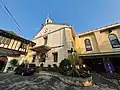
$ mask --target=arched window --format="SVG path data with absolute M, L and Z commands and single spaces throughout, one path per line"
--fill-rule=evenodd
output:
M 85 39 L 85 45 L 86 51 L 92 51 L 92 46 L 90 40 L 91 39 Z
M 111 34 L 107 37 L 109 37 L 110 42 L 112 46 L 112 48 L 120 48 L 120 43 L 116 35 L 115 34 Z

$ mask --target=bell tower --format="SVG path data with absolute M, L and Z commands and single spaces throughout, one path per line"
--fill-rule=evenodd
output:
M 52 19 L 48 16 L 45 21 L 45 24 L 52 23 L 53 22 Z

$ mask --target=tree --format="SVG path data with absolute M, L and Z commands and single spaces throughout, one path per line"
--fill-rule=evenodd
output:
M 79 58 L 76 51 L 71 51 L 68 57 L 68 58 L 70 61 L 72 65 L 72 67 L 73 77 L 75 75 L 80 76 L 80 74 L 78 70 L 77 70 L 75 66 L 78 65 L 79 65 L 80 68 L 80 63 Z

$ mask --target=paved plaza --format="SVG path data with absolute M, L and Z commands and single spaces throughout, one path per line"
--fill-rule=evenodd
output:
M 117 88 L 115 89 L 115 87 L 109 87 L 109 85 L 100 83 L 98 83 L 97 79 L 96 81 L 96 85 L 94 85 L 90 87 L 79 87 L 68 85 L 63 82 L 62 82 L 58 79 L 53 76 L 42 75 L 40 74 L 36 74 L 29 76 L 25 76 L 15 75 L 12 73 L 8 73 L 4 74 L 1 74 L 0 77 L 0 90 L 118 90 Z M 95 76 L 94 80 L 96 78 Z

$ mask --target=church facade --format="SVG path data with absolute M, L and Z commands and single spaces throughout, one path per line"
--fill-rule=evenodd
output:
M 34 38 L 35 39 L 31 40 L 37 44 L 32 48 L 32 51 L 36 52 L 34 53 L 35 58 L 34 59 L 36 60 L 31 61 L 34 63 L 39 66 L 42 64 L 46 67 L 49 65 L 53 66 L 52 65 L 54 64 L 59 65 L 60 61 L 68 57 L 68 50 L 71 50 L 69 49 L 74 48 L 74 40 L 75 34 L 73 29 L 72 26 L 67 24 L 53 23 L 51 19 L 49 18 L 47 18 L 44 25 L 42 27 L 40 31 Z

